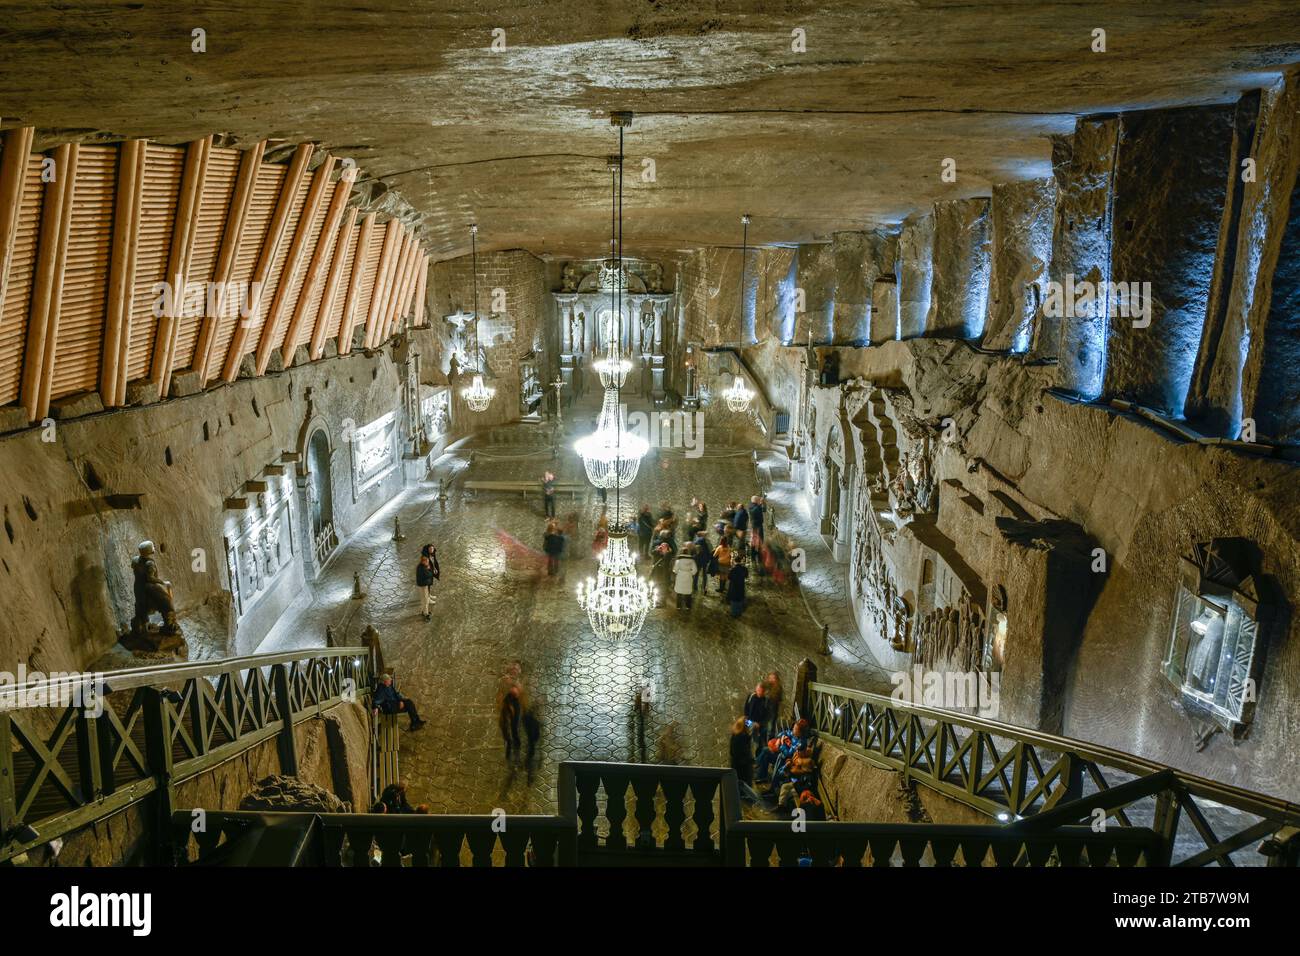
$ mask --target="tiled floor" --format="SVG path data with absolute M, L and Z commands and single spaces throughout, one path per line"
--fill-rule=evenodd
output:
M 845 567 L 834 563 L 799 504 L 792 486 L 779 484 L 770 491 L 780 529 L 807 549 L 808 569 L 802 578 L 808 606 L 796 588 L 754 578 L 749 607 L 737 621 L 715 594 L 697 598 L 694 610 L 679 612 L 671 605 L 652 611 L 640 635 L 614 644 L 597 639 L 575 599 L 574 584 L 595 571 L 589 544 L 600 507 L 595 493 L 560 503 L 558 512 L 576 523 L 561 578 L 547 578 L 540 546 L 544 521 L 540 499 L 498 495 L 466 500 L 457 487 L 445 503 L 437 501 L 437 481 L 429 481 L 393 501 L 342 547 L 316 585 L 314 601 L 286 615 L 259 650 L 323 645 L 326 625 L 352 643 L 368 623 L 380 630 L 386 660 L 402 692 L 416 700 L 429 726 L 418 734 L 402 733 L 401 767 L 414 801 L 430 803 L 433 812 L 554 812 L 556 766 L 563 759 L 638 761 L 673 759 L 699 765 L 725 766 L 728 729 L 756 680 L 773 668 L 780 672 L 791 698 L 798 661 L 808 656 L 818 663 L 822 680 L 870 689 L 890 686 L 857 637 L 845 596 Z M 666 500 L 681 512 L 694 494 L 704 496 L 715 516 L 725 500 L 746 498 L 760 487 L 750 451 L 706 446 L 705 456 L 691 460 L 679 450 L 652 451 L 623 504 L 624 513 Z M 547 426 L 520 425 L 476 446 L 473 466 L 467 448 L 439 462 L 439 473 L 465 468 L 477 478 L 537 477 L 549 467 L 563 478 L 580 478 L 582 464 L 570 450 L 556 468 Z M 494 711 L 496 680 L 510 661 L 521 660 L 529 692 L 542 703 L 544 730 L 535 777 L 508 769 Z M 413 580 L 420 545 L 432 541 L 438 549 L 442 572 L 433 622 L 421 620 Z M 808 611 L 829 624 L 833 655 L 818 655 L 819 631 Z M 640 722 L 633 705 L 637 689 L 649 682 L 654 700 Z M 368 596 L 362 601 L 351 600 L 353 573 L 359 572 Z M 399 516 L 406 540 L 392 542 L 393 517 Z

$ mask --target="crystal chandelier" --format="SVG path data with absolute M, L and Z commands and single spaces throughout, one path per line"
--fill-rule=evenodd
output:
M 625 532 L 610 533 L 604 552 L 601 556 L 596 576 L 577 586 L 577 597 L 580 608 L 586 611 L 593 630 L 599 638 L 614 639 L 634 636 L 640 631 L 649 610 L 658 601 L 657 588 L 636 574 L 633 554 Z
M 474 374 L 471 386 L 462 389 L 461 394 L 462 398 L 471 410 L 475 412 L 483 412 L 488 408 L 495 393 L 495 388 L 484 385 L 482 374 Z
M 461 390 L 462 397 L 472 412 L 482 412 L 487 410 L 495 393 L 495 388 L 485 386 L 481 372 L 484 365 L 478 331 L 478 315 L 476 238 L 478 229 L 477 224 L 470 224 L 472 248 L 474 342 L 473 347 L 473 359 L 472 366 L 467 360 L 466 367 L 476 369 L 471 386 Z
M 575 443 L 576 450 L 582 456 L 589 480 L 598 487 L 615 489 L 614 529 L 598 562 L 597 577 L 577 586 L 579 607 L 586 611 L 595 635 L 606 640 L 637 636 L 649 610 L 657 601 L 657 588 L 636 574 L 635 561 L 622 520 L 620 490 L 635 479 L 641 459 L 648 451 L 648 442 L 640 436 L 626 434 L 622 418 L 620 388 L 631 364 L 618 352 L 621 328 L 622 255 L 621 190 L 624 128 L 631 123 L 631 113 L 613 113 L 610 122 L 619 127 L 619 154 L 616 167 L 611 160 L 611 172 L 618 174 L 617 227 L 611 222 L 611 251 L 618 280 L 610 295 L 616 335 L 606 335 L 606 365 L 601 378 L 606 387 L 596 431 Z
M 722 393 L 730 410 L 737 413 L 745 412 L 749 407 L 754 393 L 746 387 L 740 376 L 736 375 L 733 379 L 731 386 Z
M 644 437 L 628 433 L 624 423 L 617 389 L 611 388 L 605 391 L 596 431 L 575 441 L 574 448 L 583 460 L 589 481 L 597 488 L 618 490 L 631 484 L 636 478 L 641 460 L 649 451 L 649 443 Z

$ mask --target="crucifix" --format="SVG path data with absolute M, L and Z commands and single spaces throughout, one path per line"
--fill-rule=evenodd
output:
M 562 420 L 560 391 L 566 384 L 562 379 L 558 378 L 550 386 L 555 389 L 556 415 L 557 422 Z

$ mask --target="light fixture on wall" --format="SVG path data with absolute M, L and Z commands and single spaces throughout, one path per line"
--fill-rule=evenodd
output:
M 461 390 L 461 396 L 471 411 L 482 412 L 487 410 L 495 394 L 495 388 L 484 385 L 482 370 L 486 364 L 480 344 L 478 322 L 478 312 L 476 239 L 478 228 L 476 224 L 470 226 L 472 249 L 473 295 L 473 316 L 474 330 L 472 358 L 467 355 L 467 365 L 475 370 L 471 385 Z
M 657 588 L 636 574 L 634 554 L 630 548 L 621 513 L 621 489 L 636 479 L 640 462 L 649 449 L 648 441 L 640 436 L 625 434 L 620 390 L 630 365 L 621 355 L 621 301 L 623 282 L 621 203 L 624 129 L 631 123 L 631 113 L 611 113 L 611 123 L 619 128 L 619 153 L 616 163 L 611 156 L 612 191 L 616 197 L 611 223 L 611 250 L 615 280 L 611 288 L 611 303 L 615 324 L 614 335 L 606 335 L 606 365 L 601 376 L 606 387 L 596 431 L 574 443 L 591 482 L 598 487 L 615 491 L 613 529 L 600 556 L 596 577 L 578 585 L 577 599 L 597 636 L 608 640 L 637 636 L 651 607 L 657 602 Z

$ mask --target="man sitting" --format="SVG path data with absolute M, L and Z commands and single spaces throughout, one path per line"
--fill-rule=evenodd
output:
M 414 701 L 402 695 L 397 689 L 390 674 L 384 673 L 380 678 L 374 692 L 373 705 L 376 713 L 382 713 L 391 715 L 404 712 L 410 716 L 409 730 L 413 732 L 421 729 L 427 723 L 419 717 Z

